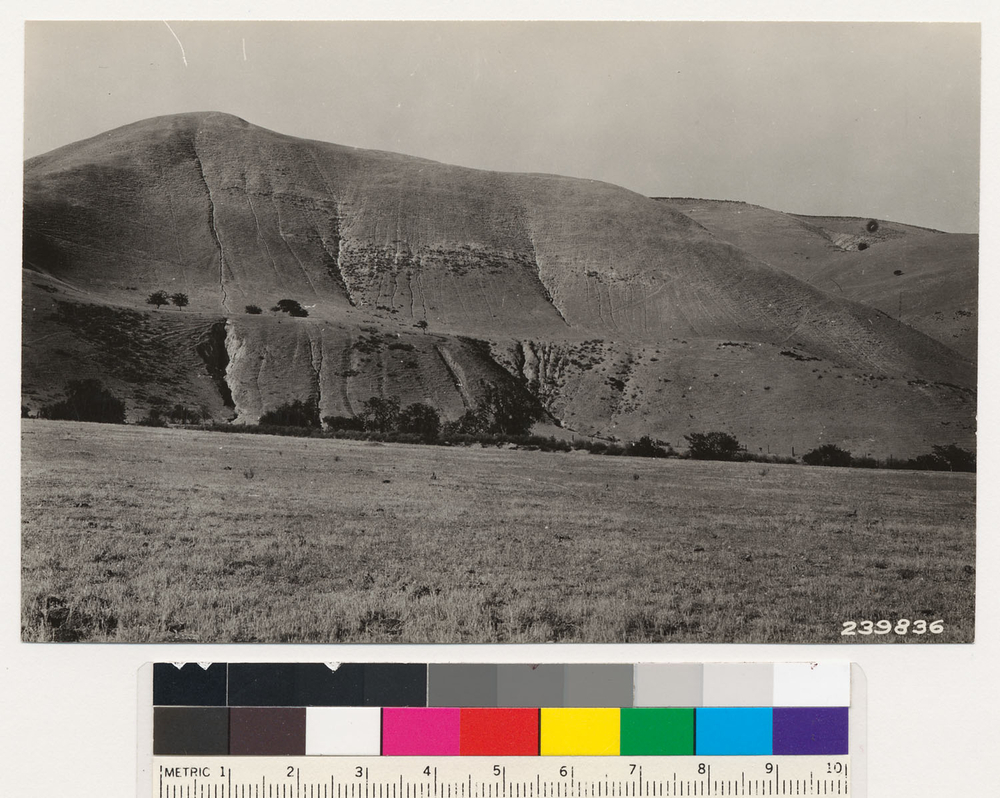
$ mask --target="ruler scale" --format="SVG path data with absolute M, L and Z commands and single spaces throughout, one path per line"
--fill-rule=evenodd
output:
M 160 798 L 565 798 L 672 798 L 676 796 L 865 796 L 865 680 L 859 669 L 846 663 L 570 665 L 478 665 L 429 664 L 217 663 L 197 665 L 157 664 L 144 668 L 140 682 L 140 793 Z
M 611 759 L 604 757 L 568 757 L 569 767 L 558 756 L 549 759 L 470 757 L 410 758 L 418 761 L 403 761 L 395 757 L 266 757 L 238 758 L 156 757 L 155 795 L 164 796 L 208 795 L 232 798 L 254 788 L 299 796 L 323 792 L 333 798 L 404 798 L 415 793 L 426 798 L 447 798 L 452 795 L 480 798 L 664 798 L 673 796 L 850 795 L 850 766 L 848 757 L 790 756 L 766 757 L 728 757 L 644 757 Z M 489 777 L 498 766 L 504 772 L 502 778 Z

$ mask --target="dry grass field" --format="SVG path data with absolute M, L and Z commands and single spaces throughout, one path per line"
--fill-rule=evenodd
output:
M 29 641 L 246 642 L 956 642 L 973 640 L 975 576 L 975 478 L 966 474 L 877 471 L 601 457 L 591 455 L 395 445 L 29 420 L 22 422 L 22 637 Z M 841 637 L 843 621 L 944 620 L 943 634 Z

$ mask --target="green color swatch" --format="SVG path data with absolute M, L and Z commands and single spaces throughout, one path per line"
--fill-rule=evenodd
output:
M 689 756 L 694 754 L 694 708 L 622 708 L 620 718 L 620 755 L 684 755 Z

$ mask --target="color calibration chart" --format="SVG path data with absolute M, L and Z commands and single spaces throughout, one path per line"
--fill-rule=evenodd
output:
M 509 664 L 329 663 L 158 663 L 143 668 L 140 705 L 149 710 L 140 721 L 142 779 L 157 798 L 615 798 L 710 795 L 864 795 L 864 677 L 854 664 L 830 663 Z

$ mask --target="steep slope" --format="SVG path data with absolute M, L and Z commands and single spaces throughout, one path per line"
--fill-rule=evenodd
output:
M 835 296 L 848 298 L 875 307 L 953 348 L 964 357 L 975 361 L 977 348 L 978 235 L 952 234 L 880 220 L 837 217 L 812 217 L 782 213 L 742 202 L 659 198 L 670 207 L 686 214 L 720 238 L 765 262 Z
M 708 424 L 744 436 L 748 445 L 805 448 L 821 440 L 864 441 L 871 452 L 923 451 L 928 441 L 969 443 L 974 433 L 975 366 L 946 345 L 872 307 L 845 299 L 715 234 L 699 216 L 612 185 L 555 176 L 492 173 L 282 136 L 224 114 L 190 114 L 142 121 L 27 161 L 25 165 L 24 257 L 25 341 L 23 392 L 30 407 L 52 400 L 68 377 L 98 372 L 129 398 L 132 415 L 141 415 L 154 389 L 215 416 L 253 422 L 264 410 L 294 398 L 316 398 L 324 414 L 351 414 L 370 395 L 392 395 L 433 404 L 452 419 L 474 402 L 481 381 L 516 377 L 544 400 L 554 419 L 582 433 L 629 438 L 650 432 L 673 441 Z M 129 335 L 151 343 L 143 350 L 159 367 L 137 373 L 115 367 L 130 350 Z M 144 298 L 156 289 L 188 294 L 188 308 L 151 310 Z M 266 310 L 283 297 L 307 307 L 308 319 Z M 876 394 L 857 387 L 869 379 L 894 387 Z M 244 312 L 249 303 L 266 309 L 259 317 Z

